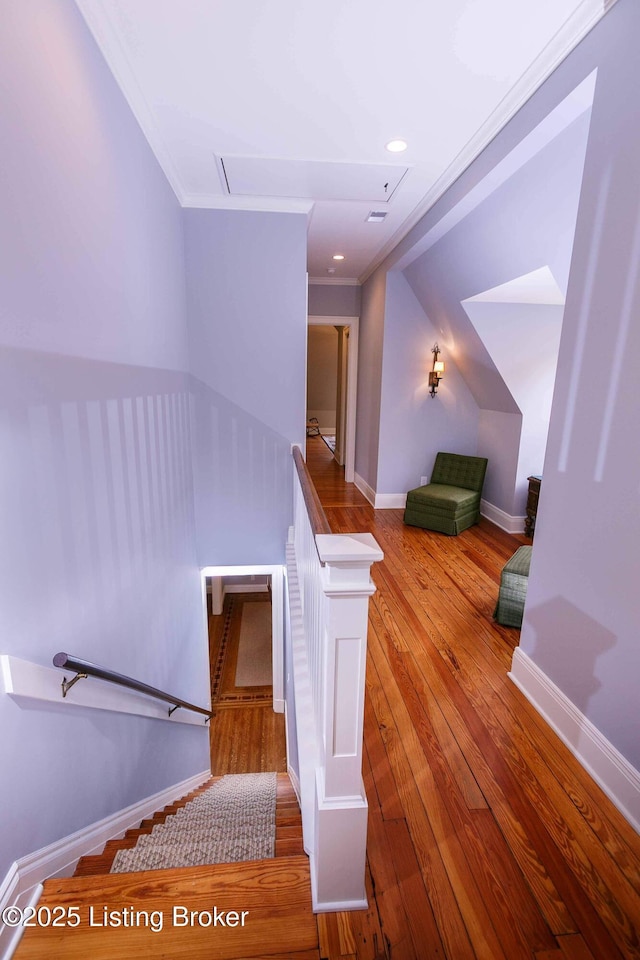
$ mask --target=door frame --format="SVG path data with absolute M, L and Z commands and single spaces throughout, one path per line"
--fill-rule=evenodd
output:
M 345 482 L 355 483 L 355 445 L 357 390 L 359 323 L 359 317 L 325 316 L 308 315 L 308 325 L 327 326 L 349 326 L 348 370 L 347 375 L 346 418 L 345 457 Z
M 208 622 L 206 577 L 270 575 L 271 579 L 272 623 L 272 656 L 273 710 L 278 713 L 284 713 L 284 569 L 282 565 L 229 565 L 225 566 L 208 566 L 201 568 L 201 580 L 206 633 L 208 646 Z

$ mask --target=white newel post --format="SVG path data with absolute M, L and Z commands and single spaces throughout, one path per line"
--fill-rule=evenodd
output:
M 315 849 L 312 876 L 315 910 L 364 909 L 367 904 L 365 888 L 367 805 L 362 776 L 363 730 L 369 596 L 376 590 L 369 573 L 371 564 L 384 558 L 381 549 L 371 534 L 317 535 L 315 539 L 322 566 L 322 588 L 325 599 L 325 633 L 322 692 L 320 723 L 323 743 L 323 762 L 316 775 Z

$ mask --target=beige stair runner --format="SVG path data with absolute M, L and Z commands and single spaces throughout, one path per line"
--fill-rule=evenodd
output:
M 194 866 L 270 858 L 274 856 L 275 844 L 276 773 L 226 775 L 159 825 L 155 825 L 150 834 L 141 836 L 133 848 L 118 851 L 111 868 L 112 873 Z
M 301 823 L 296 797 L 286 774 L 266 775 L 276 781 L 275 858 L 132 872 L 109 872 L 118 852 L 133 853 L 142 835 L 150 836 L 159 823 L 171 821 L 181 807 L 184 811 L 195 801 L 193 795 L 170 806 L 121 840 L 107 843 L 110 852 L 81 859 L 75 877 L 47 880 L 38 907 L 43 918 L 60 916 L 62 925 L 44 924 L 27 929 L 14 955 L 15 960 L 132 960 L 149 957 L 197 960 L 256 960 L 269 957 L 296 960 L 319 960 L 318 926 L 312 910 L 308 858 L 302 854 Z M 205 797 L 212 786 L 193 792 Z M 212 785 L 223 783 L 223 777 Z

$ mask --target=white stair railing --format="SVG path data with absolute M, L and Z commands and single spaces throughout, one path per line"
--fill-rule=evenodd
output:
M 371 564 L 384 556 L 371 534 L 331 535 L 299 450 L 294 448 L 294 526 L 287 552 L 289 600 L 289 641 L 291 645 L 291 688 L 287 693 L 287 710 L 295 710 L 299 786 L 305 848 L 310 857 L 314 911 L 362 909 L 367 905 L 365 887 L 367 804 L 362 777 L 362 761 L 368 601 L 375 588 L 370 576 Z

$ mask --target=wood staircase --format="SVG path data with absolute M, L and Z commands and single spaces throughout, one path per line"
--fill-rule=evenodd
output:
M 308 860 L 303 850 L 301 818 L 297 800 L 287 774 L 277 774 L 275 859 L 196 867 L 117 874 L 108 873 L 118 850 L 136 845 L 137 839 L 220 779 L 216 777 L 127 832 L 123 838 L 107 842 L 102 854 L 80 858 L 73 878 L 47 880 L 36 913 L 39 924 L 26 930 L 14 956 L 18 960 L 83 960 L 90 956 L 94 960 L 132 960 L 143 957 L 189 958 L 193 960 L 223 958 L 312 960 L 319 957 L 317 923 L 312 911 Z

